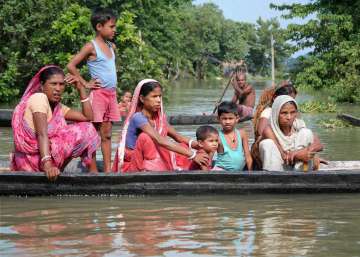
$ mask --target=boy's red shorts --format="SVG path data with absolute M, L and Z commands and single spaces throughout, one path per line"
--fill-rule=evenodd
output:
M 90 100 L 92 105 L 93 115 L 93 122 L 99 122 L 110 121 L 114 122 L 120 120 L 120 114 L 117 100 L 116 89 L 112 90 L 113 89 L 106 89 L 100 88 L 102 89 L 96 89 L 91 91 L 90 96 Z

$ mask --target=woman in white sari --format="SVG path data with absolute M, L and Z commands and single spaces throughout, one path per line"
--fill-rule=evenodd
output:
M 285 95 L 277 97 L 274 101 L 269 125 L 264 129 L 262 137 L 263 139 L 260 143 L 260 157 L 262 161 L 262 166 L 264 170 L 278 171 L 291 170 L 304 170 L 303 164 L 308 162 L 315 157 L 314 153 L 321 151 L 323 147 L 318 138 L 313 135 L 312 131 L 304 126 L 294 126 L 294 122 L 297 116 L 298 108 L 296 101 L 292 97 Z M 318 168 L 319 164 L 319 158 L 314 158 L 314 168 Z

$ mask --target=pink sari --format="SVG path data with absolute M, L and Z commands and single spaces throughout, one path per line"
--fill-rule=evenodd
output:
M 100 145 L 100 139 L 95 129 L 91 123 L 87 122 L 83 122 L 75 123 L 68 126 L 61 110 L 61 102 L 54 109 L 52 118 L 48 124 L 48 133 L 50 149 L 50 153 L 54 165 L 61 169 L 66 162 L 72 158 L 81 157 L 82 161 L 84 165 L 89 165 L 92 159 L 92 155 Z M 12 126 L 15 150 L 11 155 L 11 160 L 10 169 L 14 171 L 41 171 L 40 162 L 40 155 L 38 143 L 35 131 L 31 129 L 24 119 L 24 115 L 28 100 L 31 95 L 39 91 L 40 87 L 40 76 L 41 72 L 48 68 L 53 66 L 45 66 L 32 78 L 20 102 L 15 108 L 12 119 Z
M 112 169 L 115 172 L 122 171 L 122 172 L 145 171 L 159 171 L 182 170 L 177 164 L 177 160 L 183 162 L 184 162 L 184 157 L 178 156 L 174 153 L 158 145 L 145 133 L 141 133 L 138 138 L 136 143 L 135 150 L 126 149 L 126 137 L 129 125 L 133 115 L 140 110 L 138 107 L 140 92 L 141 89 L 144 84 L 150 82 L 157 82 L 156 80 L 146 79 L 139 82 L 134 92 L 129 113 L 126 119 L 122 130 L 119 144 Z M 155 119 L 155 128 L 160 135 L 166 137 L 168 132 L 168 126 L 165 114 L 163 110 L 163 104 L 161 101 L 161 107 Z

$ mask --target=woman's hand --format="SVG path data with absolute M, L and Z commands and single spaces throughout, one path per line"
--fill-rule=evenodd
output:
M 290 166 L 294 164 L 295 154 L 295 152 L 289 151 L 284 151 L 286 152 L 282 152 L 282 159 L 283 159 L 285 164 Z
M 200 166 L 208 166 L 209 161 L 209 157 L 208 154 L 204 153 L 197 153 L 194 158 L 193 161 L 199 165 Z
M 60 170 L 52 164 L 51 160 L 44 162 L 43 167 L 43 169 L 46 175 L 50 182 L 51 181 L 55 181 L 59 175 L 60 174 Z

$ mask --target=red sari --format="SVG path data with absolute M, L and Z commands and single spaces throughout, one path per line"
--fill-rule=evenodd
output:
M 156 80 L 148 79 L 144 80 L 140 81 L 135 90 L 129 113 L 124 124 L 121 134 L 120 141 L 115 157 L 114 163 L 112 169 L 115 172 L 121 171 L 122 172 L 151 171 L 167 171 L 180 170 L 189 166 L 189 162 L 186 157 L 174 153 L 158 145 L 145 133 L 141 133 L 137 139 L 134 151 L 125 147 L 126 138 L 128 127 L 133 115 L 140 110 L 138 107 L 140 91 L 142 86 L 146 83 L 151 82 L 157 82 Z M 168 126 L 165 114 L 163 110 L 163 105 L 161 101 L 161 107 L 155 118 L 155 128 L 160 135 L 166 137 L 168 132 Z
M 61 110 L 61 103 L 58 103 L 53 112 L 52 118 L 48 124 L 48 134 L 50 149 L 49 148 L 53 163 L 56 167 L 61 168 L 66 161 L 71 158 L 81 157 L 82 161 L 84 165 L 89 165 L 92 159 L 92 155 L 100 145 L 100 139 L 93 125 L 89 122 L 78 122 L 68 126 Z M 20 102 L 16 107 L 12 119 L 12 126 L 15 150 L 11 155 L 10 169 L 16 171 L 41 171 L 40 163 L 41 157 L 35 130 L 31 129 L 24 119 L 24 115 L 28 100 L 31 95 L 39 91 L 40 87 L 40 75 L 42 71 L 52 66 L 45 66 L 32 78 Z

